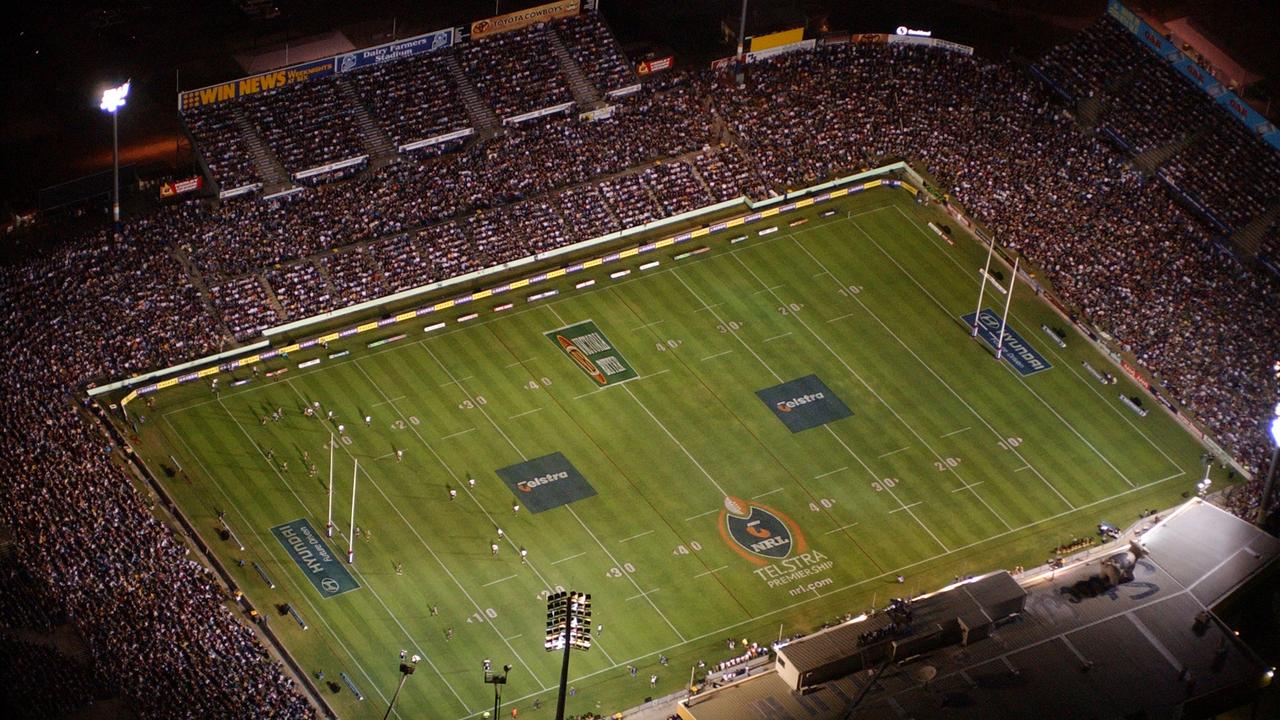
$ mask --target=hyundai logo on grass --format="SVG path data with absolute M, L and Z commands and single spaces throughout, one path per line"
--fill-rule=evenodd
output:
M 772 387 L 757 391 L 757 395 L 793 433 L 817 427 L 852 415 L 852 411 L 815 375 L 809 375 Z

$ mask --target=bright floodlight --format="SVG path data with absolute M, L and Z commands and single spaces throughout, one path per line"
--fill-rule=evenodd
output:
M 1274 442 L 1280 447 L 1280 416 L 1273 418 L 1270 427 L 1270 431 Z
M 130 81 L 118 87 L 106 89 L 103 93 L 100 108 L 107 112 L 115 113 L 120 107 L 124 106 L 130 89 L 131 81 Z

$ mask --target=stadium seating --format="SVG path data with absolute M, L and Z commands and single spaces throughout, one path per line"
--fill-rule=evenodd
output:
M 228 190 L 245 186 L 261 181 L 257 169 L 245 146 L 245 141 L 235 121 L 233 107 L 228 103 L 203 106 L 197 109 L 184 112 L 182 117 L 213 178 L 221 189 Z
M 569 102 L 572 96 L 547 41 L 546 33 L 551 31 L 548 26 L 540 24 L 531 27 L 490 36 L 467 43 L 460 49 L 460 58 L 471 82 L 499 118 L 507 118 Z
M 556 21 L 554 27 L 561 37 L 566 48 L 590 81 L 604 94 L 636 83 L 637 79 L 620 47 L 607 26 L 597 12 L 584 12 L 576 16 Z
M 443 53 L 433 53 L 370 66 L 352 73 L 350 78 L 360 97 L 397 146 L 431 138 L 469 128 L 469 120 L 447 66 L 447 56 Z
M 249 96 L 241 101 L 262 138 L 275 153 L 288 173 L 296 173 L 365 154 L 353 109 L 338 92 L 336 76 L 290 84 L 278 89 Z

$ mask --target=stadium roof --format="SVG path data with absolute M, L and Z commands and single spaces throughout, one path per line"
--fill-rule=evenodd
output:
M 1022 619 L 997 629 L 990 638 L 967 646 L 953 646 L 891 666 L 874 678 L 869 672 L 860 672 L 797 695 L 774 670 L 704 693 L 679 706 L 679 715 L 687 720 L 733 720 L 746 717 L 826 719 L 931 718 L 1023 718 L 1045 720 L 1077 718 L 1197 716 L 1244 702 L 1270 669 L 1223 623 L 1203 613 L 1267 569 L 1280 553 L 1280 541 L 1232 515 L 1200 500 L 1192 500 L 1162 518 L 1144 520 L 1124 536 L 1139 539 L 1149 554 L 1137 562 L 1134 580 L 1094 597 L 1074 598 L 1067 590 L 1099 574 L 1102 561 L 1116 551 L 1097 553 L 1080 563 L 1022 580 L 1028 595 Z M 867 693 L 851 717 L 847 712 L 864 689 Z

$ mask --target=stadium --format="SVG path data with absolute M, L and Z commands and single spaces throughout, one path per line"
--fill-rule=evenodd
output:
M 1017 718 L 1278 717 L 1273 674 L 1280 652 L 1276 469 L 1280 451 L 1280 140 L 1258 77 L 1192 15 L 1118 2 L 984 9 L 959 19 L 953 2 L 866 11 L 769 1 L 663 7 L 560 0 L 405 9 L 385 30 L 380 8 L 306 8 L 242 0 L 199 11 L 103 6 L 85 17 L 124 54 L 91 98 L 109 170 L 39 191 L 36 207 L 10 213 L 0 288 L 5 315 L 0 624 L 5 716 L 17 718 Z M 152 80 L 162 46 L 130 35 L 163 17 L 175 30 L 162 52 L 195 59 L 182 34 L 233 20 L 264 36 L 223 46 L 165 90 Z M 15 88 L 33 84 L 44 29 L 13 41 Z M 176 127 L 159 169 L 136 161 L 148 148 L 130 122 Z M 18 147 L 33 123 L 8 123 L 13 158 L 82 154 L 77 147 Z M 1003 52 L 999 33 L 1015 18 L 1035 40 Z M 14 159 L 12 195 L 34 183 Z

